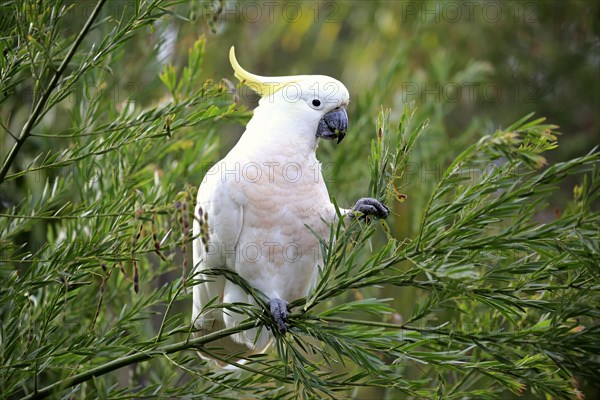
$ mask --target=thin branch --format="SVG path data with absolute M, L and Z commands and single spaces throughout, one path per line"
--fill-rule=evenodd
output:
M 46 215 L 48 216 L 40 215 L 17 215 L 4 213 L 0 213 L 0 217 L 5 218 L 21 219 L 44 220 L 57 220 L 70 219 L 77 220 L 85 218 L 97 218 L 120 217 L 131 217 L 131 213 L 109 213 L 97 214 L 89 213 L 91 214 L 69 215 Z
M 147 350 L 138 350 L 138 352 L 121 357 L 99 366 L 60 381 L 45 387 L 38 391 L 22 398 L 25 400 L 45 398 L 60 390 L 63 390 L 89 380 L 95 377 L 100 376 L 131 364 L 148 360 L 156 356 L 174 353 L 188 349 L 194 349 L 200 347 L 205 344 L 257 326 L 257 321 L 248 321 L 231 328 L 223 329 L 204 336 L 168 345 L 162 346 Z
M 319 321 L 354 325 L 358 325 L 400 330 L 411 331 L 431 334 L 442 335 L 450 337 L 460 337 L 471 340 L 478 341 L 494 341 L 500 338 L 507 338 L 512 340 L 510 342 L 524 344 L 535 344 L 540 341 L 522 339 L 520 340 L 513 340 L 513 332 L 488 332 L 486 336 L 479 336 L 475 334 L 462 333 L 455 331 L 443 330 L 435 327 L 431 328 L 423 328 L 405 324 L 402 325 L 373 321 L 334 317 L 311 317 L 307 319 Z
M 0 127 L 2 127 L 16 142 L 18 139 L 8 128 L 0 119 Z M 10 116 L 9 117 L 10 119 Z
M 22 171 L 16 172 L 5 177 L 5 180 L 15 179 L 16 178 L 27 174 L 33 172 L 49 168 L 54 168 L 66 166 L 81 160 L 94 156 L 108 153 L 121 148 L 124 146 L 143 140 L 163 137 L 167 136 L 164 132 L 159 134 L 147 135 L 146 137 L 142 138 L 137 137 L 112 146 L 77 156 L 53 163 L 30 168 Z
M 55 73 L 43 94 L 42 98 L 38 101 L 28 119 L 22 129 L 19 137 L 11 149 L 4 162 L 0 171 L 0 185 L 4 182 L 7 174 L 20 149 L 30 135 L 32 130 L 41 114 L 52 92 L 58 83 L 60 78 L 86 35 L 90 29 L 95 19 L 99 13 L 106 0 L 99 0 L 85 24 L 75 40 L 69 52 Z
M 222 362 L 228 363 L 236 367 L 258 375 L 258 374 L 266 376 L 283 383 L 293 383 L 293 379 L 285 376 L 279 376 L 268 372 L 263 370 L 259 370 L 251 367 L 243 363 L 238 362 L 228 359 L 208 350 L 204 349 L 203 352 L 213 358 L 218 360 Z

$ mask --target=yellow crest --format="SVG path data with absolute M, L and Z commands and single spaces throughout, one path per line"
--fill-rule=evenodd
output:
M 229 53 L 230 62 L 234 70 L 234 75 L 239 79 L 241 83 L 247 86 L 256 92 L 262 96 L 260 97 L 268 96 L 278 91 L 287 85 L 297 81 L 296 77 L 291 76 L 283 77 L 265 77 L 250 73 L 241 67 L 237 60 L 235 55 L 234 46 L 232 46 Z

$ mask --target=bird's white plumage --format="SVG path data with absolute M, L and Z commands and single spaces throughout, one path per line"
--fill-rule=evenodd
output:
M 318 139 L 315 134 L 320 120 L 327 112 L 347 105 L 349 98 L 347 89 L 337 80 L 324 76 L 285 77 L 293 86 L 280 86 L 279 90 L 262 97 L 240 140 L 232 150 L 208 172 L 200 186 L 197 199 L 196 212 L 200 209 L 208 214 L 208 252 L 199 238 L 193 244 L 193 260 L 199 279 L 208 279 L 193 288 L 193 319 L 195 326 L 205 333 L 232 326 L 248 318 L 244 315 L 222 309 L 204 310 L 204 306 L 216 297 L 217 303 L 254 302 L 241 288 L 221 277 L 200 275 L 204 268 L 224 268 L 234 271 L 271 299 L 276 298 L 290 302 L 307 295 L 315 283 L 318 267 L 322 262 L 318 239 L 306 226 L 309 226 L 322 237 L 329 237 L 329 222 L 333 222 L 336 214 L 328 193 L 315 152 Z M 269 332 L 252 330 L 227 338 L 216 344 L 229 353 L 246 350 L 246 355 L 262 351 L 270 344 Z M 195 220 L 193 226 L 194 236 L 200 235 L 200 223 Z M 316 98 L 320 99 L 322 107 L 316 107 L 310 102 Z

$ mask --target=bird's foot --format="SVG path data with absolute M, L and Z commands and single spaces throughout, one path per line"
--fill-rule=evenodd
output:
M 385 219 L 389 215 L 389 211 L 388 207 L 378 200 L 373 198 L 360 198 L 356 203 L 352 210 L 358 212 L 362 213 L 364 216 L 368 215 L 372 215 L 376 217 Z M 350 215 L 354 218 L 354 213 Z
M 271 299 L 268 303 L 271 313 L 276 322 L 280 332 L 284 334 L 287 330 L 287 323 L 289 312 L 288 307 L 288 303 L 281 299 L 275 298 L 277 299 Z

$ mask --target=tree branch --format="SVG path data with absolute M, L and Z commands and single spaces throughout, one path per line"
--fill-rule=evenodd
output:
M 78 384 L 134 363 L 149 360 L 155 356 L 173 353 L 188 349 L 196 348 L 205 344 L 257 326 L 257 321 L 248 321 L 231 328 L 223 329 L 204 336 L 146 350 L 140 350 L 136 353 L 127 355 L 113 360 L 109 362 L 55 383 L 22 398 L 25 400 L 46 398 L 55 392 Z
M 59 67 L 56 71 L 42 96 L 36 105 L 22 129 L 19 137 L 11 149 L 4 162 L 0 171 L 0 185 L 4 182 L 7 174 L 21 147 L 30 135 L 32 130 L 41 114 L 52 92 L 58 83 L 60 78 L 86 35 L 91 27 L 95 19 L 99 13 L 106 0 L 99 0 L 85 24 L 75 40 L 71 48 Z

